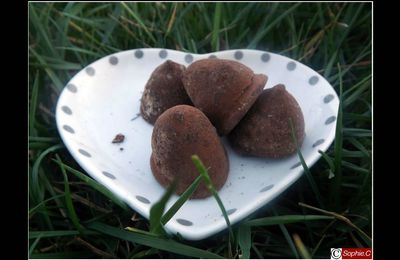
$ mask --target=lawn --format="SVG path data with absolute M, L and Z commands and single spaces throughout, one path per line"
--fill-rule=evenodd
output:
M 330 247 L 372 247 L 372 106 L 371 102 L 372 12 L 372 3 L 30 3 L 29 5 L 29 241 L 29 257 L 37 258 L 229 258 L 330 258 Z M 71 77 L 88 64 L 104 56 L 123 50 L 152 47 L 172 49 L 195 53 L 206 53 L 220 50 L 245 48 L 270 51 L 298 60 L 317 71 L 329 81 L 341 98 L 341 110 L 339 114 L 335 141 L 318 162 L 309 169 L 309 179 L 305 175 L 272 202 L 245 220 L 232 226 L 232 234 L 223 232 L 201 241 L 186 241 L 178 236 L 170 237 L 154 232 L 149 222 L 131 209 L 86 174 L 73 159 L 63 144 L 56 128 L 54 111 L 58 96 Z M 328 216 L 315 219 L 311 215 Z

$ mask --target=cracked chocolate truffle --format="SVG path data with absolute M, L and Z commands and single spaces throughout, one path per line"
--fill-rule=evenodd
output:
M 250 155 L 268 158 L 282 158 L 296 153 L 296 146 L 293 140 L 292 134 L 292 130 L 289 119 L 291 118 L 293 124 L 294 130 L 299 147 L 300 147 L 305 137 L 304 126 L 304 118 L 300 106 L 292 95 L 286 90 L 284 85 L 280 84 L 272 88 L 264 90 L 255 103 L 246 115 L 234 129 L 230 134 L 228 138 L 233 148 L 239 153 L 245 155 Z
M 200 174 L 197 170 L 190 157 L 195 154 L 201 159 L 207 169 L 212 182 L 218 191 L 225 183 L 229 172 L 229 163 L 227 155 L 215 129 L 209 120 L 201 111 L 194 107 L 186 105 L 178 105 L 167 110 L 158 118 L 154 126 L 152 137 L 152 154 L 150 160 L 151 167 L 153 174 L 156 179 L 162 186 L 167 187 L 172 184 L 175 178 L 177 178 L 177 184 L 175 192 L 180 196 Z M 192 196 L 192 198 L 202 198 L 212 195 L 202 182 Z
M 187 93 L 195 107 L 199 108 L 210 120 L 216 128 L 220 135 L 227 135 L 239 122 L 254 103 L 262 91 L 267 81 L 268 77 L 262 74 L 254 74 L 252 70 L 246 66 L 236 61 L 220 59 L 203 59 L 193 63 L 185 70 L 182 80 Z
M 168 59 L 167 61 L 157 67 L 151 75 L 145 87 L 141 100 L 141 104 L 140 111 L 143 118 L 150 123 L 153 124 L 160 115 L 167 109 L 180 104 L 186 104 L 190 105 L 192 104 L 190 99 L 186 93 L 181 80 L 183 72 L 185 71 L 185 67 Z

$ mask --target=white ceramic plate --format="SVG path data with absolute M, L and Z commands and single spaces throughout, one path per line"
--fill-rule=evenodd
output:
M 160 199 L 165 190 L 154 178 L 150 169 L 151 137 L 153 127 L 139 116 L 140 100 L 145 85 L 150 75 L 156 67 L 168 59 L 187 65 L 194 61 L 214 55 L 218 58 L 237 60 L 248 66 L 256 73 L 263 73 L 269 76 L 266 88 L 270 88 L 279 83 L 285 84 L 287 89 L 297 100 L 304 114 L 306 135 L 301 151 L 308 166 L 314 164 L 320 157 L 318 150 L 326 151 L 334 139 L 336 118 L 339 103 L 337 95 L 331 85 L 319 74 L 305 65 L 286 57 L 272 53 L 254 50 L 232 50 L 200 55 L 162 49 L 137 49 L 116 53 L 100 59 L 89 65 L 74 76 L 65 87 L 59 98 L 56 111 L 56 117 L 58 129 L 65 144 L 72 155 L 87 173 L 122 199 L 137 212 L 148 219 L 151 206 Z M 230 164 L 230 171 L 228 179 L 219 194 L 228 212 L 231 223 L 237 222 L 266 204 L 286 189 L 302 175 L 302 168 L 296 155 L 283 160 L 269 160 L 257 158 L 242 157 L 233 152 L 226 140 L 223 140 L 229 156 Z M 214 198 L 210 197 L 204 200 L 189 200 L 166 225 L 167 231 L 175 234 L 179 232 L 185 239 L 196 240 L 205 238 L 226 228 L 226 223 Z M 125 134 L 125 141 L 120 144 L 111 144 L 112 139 L 119 133 Z M 179 198 L 175 195 L 169 203 L 168 208 Z

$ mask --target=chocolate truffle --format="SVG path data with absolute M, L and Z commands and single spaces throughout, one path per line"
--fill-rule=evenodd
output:
M 293 140 L 292 134 L 292 130 L 289 119 L 291 118 L 293 126 L 299 147 L 300 147 L 304 139 L 304 118 L 300 107 L 295 99 L 291 94 L 287 92 L 284 85 L 280 84 L 272 88 L 264 90 L 255 103 L 246 115 L 234 129 L 228 137 L 231 144 L 236 151 L 244 155 L 250 155 L 269 158 L 282 158 L 290 155 L 296 152 L 296 146 Z
M 141 100 L 141 104 L 140 111 L 143 118 L 150 123 L 153 124 L 160 115 L 167 109 L 180 104 L 192 104 L 183 86 L 181 78 L 185 68 L 184 66 L 169 60 L 168 60 L 157 67 L 151 75 L 145 87 Z
M 268 79 L 266 75 L 260 74 L 254 74 L 252 70 L 244 65 L 236 61 L 220 59 L 203 59 L 195 62 L 190 65 L 184 73 L 182 80 L 187 93 L 195 106 L 201 110 L 210 120 L 217 129 L 220 135 L 226 135 L 235 127 L 254 103 L 262 91 Z
M 215 188 L 219 190 L 224 184 L 227 178 L 229 170 L 229 163 L 227 155 L 214 127 L 205 115 L 201 111 L 194 107 L 186 105 L 179 105 L 165 111 L 157 120 L 154 126 L 152 137 L 152 154 L 150 160 L 151 168 L 154 176 L 162 186 L 167 187 L 177 178 L 177 186 L 175 191 L 178 195 L 182 194 L 199 175 L 197 170 L 191 159 L 194 154 L 198 155 L 208 170 L 209 175 Z M 211 195 L 204 183 L 201 183 L 191 198 L 203 198 Z

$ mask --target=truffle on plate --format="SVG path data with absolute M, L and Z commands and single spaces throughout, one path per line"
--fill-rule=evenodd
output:
M 191 159 L 194 154 L 198 155 L 208 170 L 208 173 L 215 188 L 219 190 L 224 184 L 227 178 L 229 170 L 229 163 L 227 155 L 214 127 L 208 119 L 201 111 L 194 107 L 186 105 L 178 105 L 167 110 L 158 118 L 154 126 L 152 137 L 152 154 L 150 159 L 151 167 L 153 174 L 156 179 L 163 187 L 169 187 L 177 177 L 177 184 L 175 192 L 180 196 L 200 174 L 197 170 Z M 202 182 L 192 196 L 192 198 L 202 198 L 212 195 Z
M 255 103 L 246 115 L 234 129 L 230 134 L 228 138 L 233 148 L 238 152 L 244 155 L 250 155 L 269 158 L 282 158 L 296 153 L 296 147 L 292 135 L 292 130 L 289 119 L 291 119 L 297 141 L 300 148 L 305 136 L 304 127 L 305 124 L 302 111 L 299 105 L 293 96 L 286 90 L 284 85 L 280 84 L 272 88 L 264 90 Z
M 156 120 L 165 110 L 179 104 L 186 104 L 190 105 L 192 104 L 183 86 L 181 78 L 185 68 L 184 66 L 169 60 L 168 60 L 157 67 L 151 75 L 145 87 L 141 100 L 141 104 L 140 111 L 143 118 L 153 125 Z
M 193 63 L 185 70 L 182 80 L 187 93 L 191 99 L 195 107 L 199 108 L 210 120 L 217 129 L 220 135 L 226 135 L 235 127 L 254 103 L 266 84 L 268 77 L 262 74 L 254 74 L 252 70 L 246 66 L 236 61 L 220 59 L 203 59 Z

